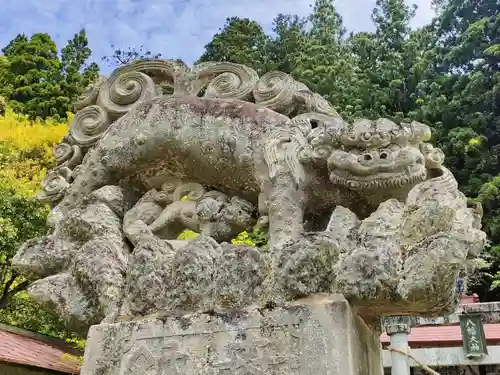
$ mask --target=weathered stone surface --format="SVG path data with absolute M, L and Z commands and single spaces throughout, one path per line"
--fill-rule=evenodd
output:
M 78 282 L 81 288 L 85 291 L 87 295 L 93 296 L 96 300 L 94 304 L 100 307 L 101 314 L 109 319 L 112 319 L 119 314 L 119 308 L 123 300 L 124 284 L 124 280 L 127 267 L 128 246 L 125 243 L 122 238 L 98 238 L 87 242 L 80 249 L 75 258 L 72 270 L 72 273 Z
M 200 236 L 188 242 L 186 246 L 182 248 L 176 253 L 172 263 L 172 271 L 170 275 L 170 281 L 173 286 L 169 294 L 167 303 L 171 309 L 178 309 L 191 311 L 196 310 L 204 310 L 213 307 L 213 300 L 210 294 L 212 283 L 218 267 L 217 261 L 221 253 L 221 246 L 211 237 Z
M 163 239 L 171 240 L 176 238 L 184 229 L 189 229 L 211 237 L 219 242 L 228 241 L 244 230 L 249 230 L 256 221 L 254 217 L 256 210 L 253 204 L 238 197 L 230 197 L 225 194 L 215 190 L 208 191 L 199 183 L 178 180 L 176 183 L 172 182 L 163 185 L 159 192 L 152 193 L 156 198 L 154 203 L 159 204 L 163 201 L 167 203 L 163 211 L 150 221 L 148 213 L 155 213 L 155 208 L 150 204 L 139 202 L 139 206 L 145 208 L 134 207 L 134 212 L 138 210 L 146 210 L 139 215 L 146 217 L 150 222 L 148 226 L 152 233 Z M 163 200 L 163 195 L 174 189 L 170 197 Z
M 211 237 L 200 236 L 190 241 L 168 241 L 155 238 L 149 241 L 144 242 L 137 246 L 130 258 L 127 274 L 126 285 L 127 295 L 124 310 L 124 314 L 133 316 L 149 314 L 170 309 L 183 309 L 188 310 L 208 308 L 213 308 L 213 298 L 210 293 L 217 268 L 217 262 L 221 253 L 221 246 Z
M 257 249 L 253 247 L 242 245 L 237 245 L 223 244 L 221 247 L 221 252 L 216 261 L 217 267 L 213 278 L 212 289 L 212 294 L 215 307 L 230 308 L 241 308 L 251 305 L 260 299 L 264 292 L 264 281 L 269 273 L 269 260 L 267 256 Z
M 272 300 L 279 298 L 283 298 L 287 300 L 304 297 L 311 294 L 323 292 L 327 292 L 334 289 L 336 274 L 335 266 L 338 260 L 341 249 L 341 244 L 338 238 L 332 232 L 322 232 L 318 233 L 306 233 L 302 237 L 284 244 L 284 248 L 276 252 L 274 266 L 272 276 L 267 283 L 268 288 L 273 290 L 269 298 Z
M 148 192 L 129 210 L 125 213 L 123 221 L 123 230 L 125 235 L 131 243 L 135 246 L 142 242 L 148 241 L 154 238 L 154 235 L 152 231 L 148 226 L 150 224 L 160 215 L 164 208 L 157 201 L 157 197 L 160 193 L 153 189 Z
M 131 375 L 145 374 L 212 375 L 276 375 L 280 374 L 295 375 L 337 374 L 352 375 L 382 375 L 380 352 L 379 332 L 371 331 L 351 310 L 346 300 L 339 296 L 319 295 L 290 304 L 269 309 L 248 308 L 243 310 L 214 312 L 210 314 L 174 315 L 113 324 L 101 324 L 91 328 L 88 338 L 82 375 L 112 375 L 116 374 Z
M 82 204 L 71 211 L 70 215 L 60 220 L 51 235 L 27 242 L 12 260 L 13 267 L 32 279 L 43 278 L 33 284 L 29 291 L 33 298 L 46 306 L 56 310 L 59 315 L 73 327 L 85 334 L 90 325 L 100 322 L 104 318 L 112 319 L 119 314 L 119 309 L 123 300 L 125 274 L 130 249 L 125 240 L 122 229 L 122 222 L 119 215 L 123 213 L 123 193 L 118 187 L 106 186 L 90 194 Z
M 26 278 L 34 280 L 56 274 L 67 268 L 71 263 L 71 258 L 74 251 L 74 244 L 52 235 L 42 237 L 29 240 L 21 247 L 13 258 L 12 263 L 16 270 L 25 276 Z
M 152 238 L 151 240 L 142 242 L 136 247 L 130 257 L 126 277 L 125 301 L 122 307 L 122 315 L 140 316 L 149 314 L 166 309 L 168 305 L 168 298 L 167 294 L 172 287 L 171 280 L 172 264 L 175 253 L 174 249 L 167 241 L 156 238 Z
M 249 246 L 225 244 L 219 245 L 212 237 L 201 236 L 189 241 L 169 241 L 156 238 L 143 242 L 136 247 L 130 257 L 127 270 L 125 299 L 122 309 L 122 316 L 143 316 L 157 312 L 180 309 L 190 311 L 220 308 L 241 308 L 254 303 L 262 297 L 264 279 L 269 273 L 269 259 L 257 249 Z
M 123 237 L 122 232 L 122 226 L 120 218 L 104 203 L 98 202 L 87 204 L 84 203 L 79 207 L 71 211 L 69 216 L 65 220 L 61 221 L 54 234 L 67 239 L 68 238 L 77 243 L 83 244 L 94 238 L 101 237 L 106 238 L 119 239 Z
M 353 299 L 370 301 L 377 300 L 393 301 L 396 297 L 395 289 L 401 275 L 403 256 L 400 244 L 399 230 L 400 216 L 403 205 L 396 200 L 388 200 L 380 205 L 378 209 L 366 219 L 360 222 L 354 233 L 351 233 L 351 238 L 344 242 L 346 251 L 342 255 L 336 267 L 338 275 L 337 280 L 337 287 L 340 292 Z
M 38 302 L 43 306 L 59 315 L 63 320 L 68 328 L 85 335 L 91 325 L 99 323 L 104 317 L 93 304 L 91 300 L 84 294 L 73 276 L 67 273 L 60 273 L 34 282 L 28 289 L 29 294 Z
M 342 293 L 366 320 L 375 321 L 383 314 L 440 314 L 456 304 L 455 284 L 459 270 L 485 246 L 485 234 L 480 230 L 481 208 L 469 208 L 452 175 L 443 167 L 444 153 L 429 144 L 430 127 L 416 122 L 397 124 L 387 119 L 345 122 L 326 100 L 284 73 L 272 72 L 259 78 L 251 68 L 232 63 L 209 63 L 190 68 L 176 61 L 148 60 L 122 66 L 108 78 L 90 88 L 79 101 L 81 106 L 62 144 L 54 151 L 58 165 L 47 176 L 42 195 L 56 204 L 48 220 L 55 230 L 46 238 L 27 243 L 15 259 L 14 266 L 33 279 L 64 273 L 70 274 L 97 314 L 111 320 L 118 312 L 135 317 L 163 310 L 182 309 L 194 312 L 256 304 L 262 306 L 284 302 L 316 293 Z M 224 243 L 257 223 L 268 223 L 269 246 L 260 250 Z M 178 241 L 176 236 L 186 228 L 202 233 L 194 240 Z M 171 85 L 176 95 L 160 96 L 159 86 Z M 196 97 L 205 86 L 203 97 Z
M 337 291 L 343 293 L 361 311 L 376 315 L 397 315 L 405 312 L 409 314 L 435 316 L 451 311 L 455 308 L 458 300 L 456 284 L 459 273 L 469 259 L 476 257 L 486 244 L 486 234 L 479 229 L 479 224 L 476 218 L 475 208 L 468 208 L 465 196 L 458 191 L 456 181 L 444 167 L 441 174 L 418 185 L 410 191 L 405 204 L 392 200 L 385 201 L 369 218 L 362 221 L 357 234 L 351 237 L 355 240 L 338 265 Z M 381 304 L 373 304 L 376 299 Z M 371 309 L 363 309 L 368 305 Z
M 88 196 L 86 200 L 87 204 L 95 202 L 99 202 L 103 203 L 113 211 L 118 217 L 122 218 L 124 214 L 125 208 L 125 203 L 124 194 L 121 188 L 117 186 L 108 185 L 101 188 L 95 191 Z

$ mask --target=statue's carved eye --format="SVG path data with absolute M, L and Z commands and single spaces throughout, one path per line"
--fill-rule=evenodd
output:
M 423 144 L 422 147 L 422 151 L 425 152 L 431 152 L 433 150 L 433 146 L 430 144 Z
M 365 141 L 368 141 L 371 137 L 371 133 L 367 132 L 363 133 L 361 138 Z
M 380 159 L 387 159 L 388 157 L 388 153 L 384 151 L 380 153 Z
M 371 154 L 364 154 L 363 157 L 364 160 L 368 161 L 372 160 L 372 158 Z

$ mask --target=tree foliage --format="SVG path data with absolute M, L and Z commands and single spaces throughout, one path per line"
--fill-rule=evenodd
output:
M 10 106 L 18 113 L 26 114 L 32 119 L 39 117 L 43 119 L 51 117 L 64 119 L 73 102 L 89 83 L 97 78 L 99 69 L 96 63 L 86 64 L 91 53 L 85 31 L 81 30 L 73 37 L 61 51 L 61 57 L 59 57 L 57 46 L 47 33 L 36 33 L 29 38 L 24 34 L 19 34 L 3 48 L 0 63 L 0 94 L 6 98 Z
M 36 201 L 34 196 L 46 171 L 54 162 L 51 150 L 68 131 L 67 123 L 61 123 L 50 119 L 43 121 L 30 121 L 27 115 L 17 114 L 7 107 L 4 116 L 0 116 L 0 184 L 0 322 L 50 335 L 68 339 L 74 341 L 80 339 L 76 335 L 67 331 L 61 321 L 53 314 L 44 310 L 27 295 L 26 290 L 29 282 L 11 268 L 11 260 L 20 246 L 28 239 L 43 235 L 47 233 L 46 220 L 49 207 Z
M 205 46 L 205 51 L 198 61 L 198 63 L 210 61 L 230 62 L 247 65 L 255 69 L 260 73 L 264 73 L 265 65 L 264 59 L 265 59 L 266 49 L 269 39 L 259 24 L 246 18 L 241 19 L 236 17 L 226 18 L 226 23 L 219 33 L 215 35 L 211 42 Z
M 115 68 L 119 66 L 124 65 L 136 60 L 149 59 L 157 59 L 161 57 L 161 53 L 153 54 L 150 50 L 146 50 L 144 46 L 140 46 L 139 49 L 134 48 L 130 47 L 127 50 L 118 48 L 114 45 L 111 45 L 112 53 L 111 55 L 107 55 L 102 57 L 102 61 L 107 63 L 111 67 Z
M 91 51 L 88 45 L 88 40 L 86 36 L 85 30 L 82 29 L 71 39 L 61 51 L 61 67 L 59 80 L 61 83 L 62 90 L 70 100 L 70 106 L 75 98 L 81 94 L 82 90 L 95 80 L 99 74 L 99 66 L 94 62 L 89 64 L 88 61 L 91 55 Z

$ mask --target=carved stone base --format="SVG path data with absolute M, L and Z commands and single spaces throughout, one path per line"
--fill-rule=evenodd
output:
M 383 375 L 381 363 L 379 333 L 373 331 L 357 316 L 352 312 L 347 301 L 341 295 L 318 295 L 281 307 L 259 309 L 255 307 L 237 311 L 145 318 L 141 320 L 93 326 L 89 332 L 82 375 L 281 375 Z

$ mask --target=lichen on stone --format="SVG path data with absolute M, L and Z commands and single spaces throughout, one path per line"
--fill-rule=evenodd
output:
M 176 61 L 146 60 L 123 66 L 90 87 L 77 102 L 78 111 L 63 142 L 53 150 L 58 165 L 46 175 L 40 198 L 54 203 L 48 221 L 53 230 L 47 236 L 26 242 L 13 259 L 13 268 L 34 281 L 29 293 L 81 331 L 102 320 L 112 322 L 119 316 L 137 317 L 162 311 L 208 311 L 288 301 L 319 293 L 342 293 L 360 315 L 373 320 L 383 315 L 443 313 L 456 303 L 455 285 L 460 269 L 486 245 L 486 235 L 480 229 L 481 209 L 469 207 L 452 174 L 443 166 L 444 154 L 429 143 L 431 128 L 418 122 L 398 123 L 385 119 L 345 122 L 325 99 L 285 73 L 272 72 L 260 77 L 249 67 L 228 63 L 201 64 L 190 68 Z M 162 88 L 167 82 L 175 95 L 162 96 Z

